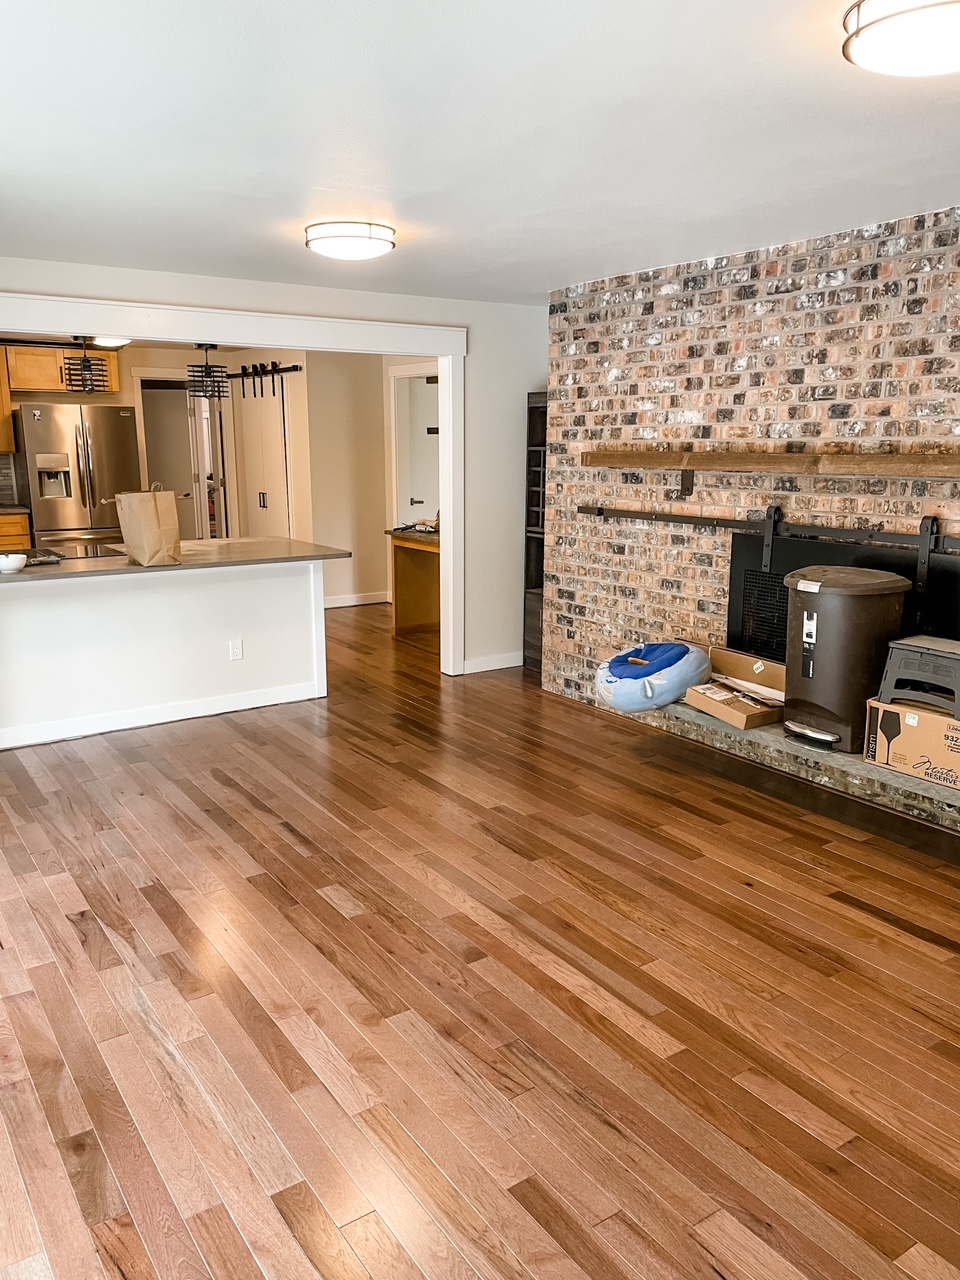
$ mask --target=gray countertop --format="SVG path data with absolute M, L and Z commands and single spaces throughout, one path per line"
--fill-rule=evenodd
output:
M 403 541 L 418 542 L 431 549 L 439 549 L 440 537 L 439 532 L 427 532 L 412 530 L 393 529 L 384 531 L 395 541 Z
M 29 580 L 44 581 L 199 569 L 208 568 L 318 561 L 350 558 L 352 553 L 346 550 L 283 538 L 232 538 L 228 539 L 187 541 L 181 544 L 182 564 L 143 567 L 132 563 L 123 555 L 62 560 L 57 564 L 28 567 L 15 574 L 0 574 L 0 584 Z

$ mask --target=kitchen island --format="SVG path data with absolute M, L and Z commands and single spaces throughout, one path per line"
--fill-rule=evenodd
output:
M 182 543 L 182 564 L 150 567 L 134 565 L 123 555 L 71 560 L 27 568 L 15 575 L 0 575 L 0 749 L 20 746 L 327 695 L 322 562 L 349 557 L 349 551 L 279 538 L 207 540 Z

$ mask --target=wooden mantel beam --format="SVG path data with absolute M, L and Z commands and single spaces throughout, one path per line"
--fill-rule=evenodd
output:
M 901 452 L 791 452 L 783 450 L 730 450 L 726 449 L 696 450 L 663 449 L 642 446 L 588 450 L 581 455 L 581 466 L 623 470 L 690 471 L 708 471 L 732 473 L 771 472 L 787 475 L 859 476 L 917 478 L 960 478 L 960 452 L 905 451 Z

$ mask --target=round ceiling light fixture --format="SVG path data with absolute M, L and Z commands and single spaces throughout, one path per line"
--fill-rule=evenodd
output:
M 131 338 L 109 337 L 96 337 L 92 340 L 94 345 L 101 348 L 116 350 L 130 344 Z
M 367 222 L 340 221 L 311 224 L 305 228 L 306 246 L 316 253 L 335 259 L 353 261 L 369 259 L 385 255 L 395 248 L 395 229 L 387 225 Z
M 846 59 L 866 70 L 882 74 L 909 77 L 936 76 L 960 71 L 960 0 L 860 0 L 849 8 L 844 17 L 844 28 L 848 36 L 842 48 Z

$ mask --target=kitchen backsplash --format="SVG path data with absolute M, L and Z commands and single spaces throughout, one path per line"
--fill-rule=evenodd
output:
M 17 501 L 16 487 L 14 473 L 13 455 L 0 453 L 0 506 L 16 505 Z
M 761 518 L 768 504 L 779 503 L 788 518 L 814 524 L 915 530 L 922 515 L 936 512 L 954 534 L 960 531 L 960 484 L 938 480 L 804 476 L 697 472 L 693 495 L 676 502 L 679 473 L 583 468 L 579 455 L 604 443 L 707 447 L 838 447 L 890 451 L 931 444 L 955 452 L 960 440 L 960 210 L 952 208 L 785 245 L 622 275 L 552 293 L 543 677 L 546 688 L 590 701 L 596 664 L 630 643 L 675 637 L 706 643 L 725 643 L 730 534 L 680 526 L 608 521 L 577 515 L 577 505 L 606 504 L 710 516 Z

